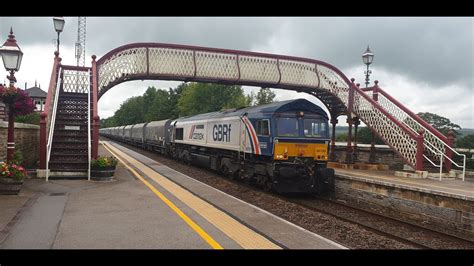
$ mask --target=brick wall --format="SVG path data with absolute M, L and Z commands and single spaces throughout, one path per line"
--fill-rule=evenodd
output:
M 25 124 L 19 123 L 15 123 L 15 151 L 19 150 L 23 154 L 24 164 L 27 167 L 36 167 L 39 159 L 39 126 L 35 125 Z M 7 145 L 8 123 L 4 121 L 0 121 L 0 161 L 6 161 Z

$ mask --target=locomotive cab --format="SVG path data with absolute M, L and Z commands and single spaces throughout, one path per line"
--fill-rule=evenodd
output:
M 300 99 L 278 107 L 267 113 L 263 112 L 257 116 L 250 113 L 249 117 L 255 129 L 262 155 L 267 155 L 273 169 L 273 188 L 281 193 L 300 192 L 327 194 L 332 193 L 334 182 L 334 169 L 327 169 L 330 142 L 328 120 L 327 114 L 321 108 L 306 100 Z

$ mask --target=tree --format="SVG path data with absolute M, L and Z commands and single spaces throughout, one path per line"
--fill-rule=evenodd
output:
M 104 119 L 100 119 L 100 127 L 103 128 L 114 127 L 118 125 L 115 120 L 115 116 L 112 116 Z
M 341 134 L 337 134 L 336 137 L 336 141 L 339 142 L 347 141 L 348 134 L 346 133 L 339 133 Z
M 457 148 L 461 148 L 474 149 L 474 134 L 470 134 L 456 140 L 456 146 Z
M 267 88 L 261 88 L 257 94 L 255 99 L 256 103 L 255 104 L 256 106 L 265 104 L 272 103 L 273 102 L 276 95 L 275 94 L 271 89 Z
M 178 101 L 179 116 L 185 116 L 216 111 L 232 108 L 243 107 L 247 106 L 247 101 L 242 89 L 241 86 L 229 86 L 216 84 L 200 83 L 188 83 L 183 89 Z
M 145 121 L 144 114 L 144 97 L 140 96 L 136 96 L 138 97 L 133 97 L 126 100 L 115 113 L 114 115 L 117 125 L 128 125 L 132 124 L 141 123 Z
M 172 117 L 171 110 L 174 109 L 174 106 L 170 106 L 169 92 L 164 90 L 158 90 L 154 92 L 154 97 L 152 100 L 145 115 L 145 121 L 149 122 L 152 121 L 168 119 Z
M 252 91 L 253 92 L 249 92 L 251 93 L 245 96 L 246 98 L 246 105 L 249 106 L 254 106 L 254 102 L 256 97 L 255 93 Z
M 369 129 L 371 128 L 365 127 L 359 127 L 357 133 L 357 141 L 358 143 L 367 144 L 371 144 L 372 136 L 372 130 Z M 381 139 L 376 136 L 375 139 L 375 144 L 385 144 Z
M 443 117 L 433 113 L 425 112 L 421 112 L 417 114 L 417 115 L 429 124 L 446 136 L 450 130 L 454 131 L 455 135 L 459 135 L 459 134 L 456 130 L 456 129 L 460 129 L 462 128 L 458 125 L 451 122 L 450 119 Z

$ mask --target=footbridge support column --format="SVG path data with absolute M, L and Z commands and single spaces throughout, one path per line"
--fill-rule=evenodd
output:
M 347 120 L 348 126 L 347 142 L 346 151 L 346 156 L 345 161 L 347 164 L 351 164 L 354 163 L 353 156 L 353 150 L 351 142 L 352 142 L 352 126 L 353 122 L 352 119 L 349 114 Z
M 336 139 L 336 125 L 338 122 L 338 120 L 335 115 L 331 114 L 332 133 L 331 139 L 331 143 L 329 160 L 333 162 L 334 162 L 337 160 L 336 155 L 336 150 L 335 152 L 336 147 L 336 143 L 335 145 Z
M 352 119 L 354 126 L 354 132 L 353 149 L 352 156 L 353 162 L 356 162 L 357 160 L 357 146 L 358 126 L 360 125 L 360 121 L 358 117 L 357 117 L 352 118 Z

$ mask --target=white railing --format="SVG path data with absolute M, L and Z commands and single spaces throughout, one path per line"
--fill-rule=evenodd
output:
M 61 82 L 60 83 L 61 73 L 61 67 L 59 67 L 59 68 L 55 89 L 54 96 L 54 100 L 52 108 L 51 116 L 50 123 L 47 146 L 46 167 L 46 183 L 49 179 L 49 164 L 51 152 L 53 138 L 54 132 L 56 115 L 58 102 L 60 86 Z
M 90 90 L 90 85 L 89 88 L 87 92 L 88 97 L 88 116 L 87 121 L 88 128 L 87 126 L 88 142 L 88 181 L 90 181 L 91 175 L 90 170 L 91 172 L 91 124 L 91 119 L 90 114 L 91 112 L 90 107 L 91 99 Z

